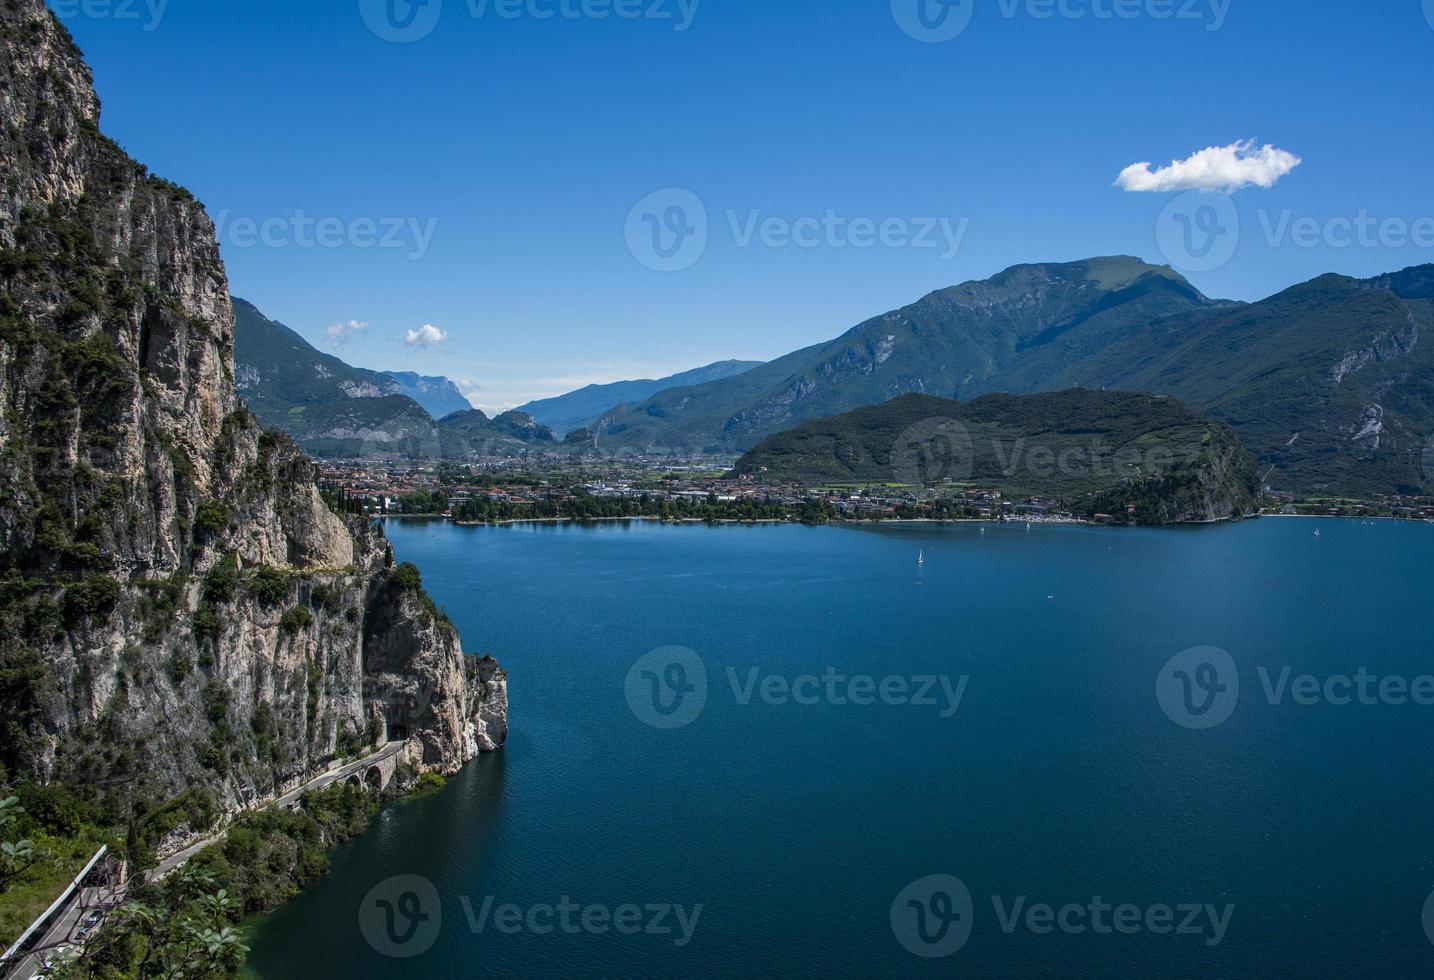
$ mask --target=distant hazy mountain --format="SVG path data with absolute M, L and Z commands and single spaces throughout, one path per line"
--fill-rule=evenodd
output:
M 473 406 L 463 395 L 455 383 L 446 377 L 421 376 L 414 372 L 382 372 L 400 384 L 401 393 L 417 402 L 436 420 L 452 414 L 471 410 Z
M 1203 414 L 1229 424 L 1260 461 L 1275 488 L 1315 492 L 1434 492 L 1434 344 L 1420 340 L 1434 325 L 1434 265 L 1363 281 L 1328 275 L 1251 305 L 1210 300 L 1170 269 L 1118 256 L 1057 265 L 1016 266 L 988 280 L 952 287 L 860 325 L 835 341 L 799 351 L 733 379 L 671 390 L 606 413 L 591 429 L 601 449 L 744 451 L 772 433 L 914 392 L 966 400 L 993 392 L 1027 393 L 1083 386 L 1171 394 Z
M 913 394 L 828 419 L 809 421 L 795 429 L 768 437 L 739 461 L 735 473 L 767 480 L 793 480 L 805 483 L 893 483 L 911 486 L 967 484 L 1000 489 L 1008 496 L 1041 496 L 1061 499 L 1081 514 L 1105 513 L 1146 523 L 1213 521 L 1254 513 L 1261 485 L 1255 460 L 1229 427 L 1200 417 L 1174 398 L 1139 393 L 1073 390 L 1039 395 L 987 395 L 966 403 Z
M 349 457 L 388 453 L 422 458 L 517 455 L 555 445 L 554 433 L 518 412 L 490 420 L 466 402 L 439 422 L 405 390 L 415 382 L 428 385 L 436 408 L 445 405 L 443 379 L 381 373 L 353 367 L 335 357 L 318 351 L 293 330 L 264 316 L 251 303 L 235 298 L 235 372 L 237 389 L 263 426 L 287 432 L 307 452 L 319 456 Z
M 605 413 L 621 405 L 642 401 L 670 388 L 703 384 L 739 375 L 760 366 L 762 362 L 728 360 L 657 380 L 637 380 L 590 386 L 558 397 L 532 402 L 519 408 L 561 435 L 589 426 Z

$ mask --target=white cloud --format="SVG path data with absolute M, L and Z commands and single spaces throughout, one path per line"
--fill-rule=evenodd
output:
M 1174 161 L 1167 167 L 1152 171 L 1150 162 L 1131 164 L 1119 176 L 1115 184 L 1128 192 L 1169 192 L 1195 190 L 1228 192 L 1251 186 L 1269 188 L 1303 162 L 1298 156 L 1268 144 L 1258 149 L 1252 139 L 1221 147 L 1208 147 L 1181 161 Z
M 481 409 L 482 407 L 477 399 L 480 398 L 480 394 L 483 390 L 481 385 L 472 379 L 464 376 L 456 381 L 461 395 L 473 406 Z
M 449 340 L 448 332 L 440 329 L 431 324 L 426 324 L 417 330 L 407 330 L 404 343 L 408 346 L 417 349 L 430 349 Z
M 349 321 L 331 324 L 324 328 L 324 333 L 330 346 L 336 350 L 342 350 L 346 343 L 356 336 L 367 333 L 371 325 L 367 322 L 352 320 Z
M 475 402 L 470 396 L 469 401 L 476 408 L 492 419 L 518 407 L 519 403 L 510 401 L 496 402 Z

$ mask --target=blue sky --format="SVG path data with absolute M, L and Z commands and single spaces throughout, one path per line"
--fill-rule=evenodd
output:
M 700 0 L 554 0 L 430 0 L 427 9 L 392 0 L 413 41 L 395 43 L 384 0 L 218 3 L 207 0 L 51 0 L 94 66 L 107 132 L 156 172 L 191 187 L 217 220 L 233 290 L 327 349 L 329 324 L 364 323 L 338 353 L 358 365 L 461 378 L 478 406 L 496 410 L 593 382 L 666 373 L 729 357 L 767 359 L 824 339 L 933 290 L 1021 263 L 1127 252 L 1167 263 L 1172 191 L 1126 193 L 1113 183 L 1132 162 L 1167 165 L 1202 149 L 1254 138 L 1302 161 L 1270 188 L 1246 187 L 1232 196 L 1241 234 L 1190 278 L 1208 294 L 1253 300 L 1327 271 L 1363 276 L 1434 260 L 1434 86 L 1434 0 L 967 0 L 944 12 L 930 0 L 925 35 L 914 0 Z M 644 243 L 688 242 L 669 262 Z M 704 211 L 708 234 L 678 239 Z M 1344 232 L 1364 215 L 1365 241 Z

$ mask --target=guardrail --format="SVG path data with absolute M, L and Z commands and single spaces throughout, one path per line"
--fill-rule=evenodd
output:
M 77 889 L 81 888 L 84 880 L 107 853 L 107 846 L 102 846 L 59 897 L 24 931 L 16 941 L 0 958 L 0 973 L 7 971 L 26 944 L 57 912 L 68 904 Z

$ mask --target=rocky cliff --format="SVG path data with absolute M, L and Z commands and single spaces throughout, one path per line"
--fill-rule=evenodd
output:
M 6 0 L 0 7 L 0 401 L 0 757 L 8 770 L 102 789 L 142 818 L 143 807 L 198 789 L 229 809 L 294 784 L 337 757 L 385 740 L 407 740 L 410 763 L 446 772 L 503 742 L 506 732 L 506 678 L 495 662 L 464 657 L 454 628 L 423 591 L 415 568 L 398 566 L 378 529 L 346 525 L 320 498 L 312 465 L 286 437 L 264 433 L 236 394 L 233 363 L 234 314 L 212 222 L 190 193 L 147 172 L 99 132 L 99 102 L 80 52 L 40 0 Z

